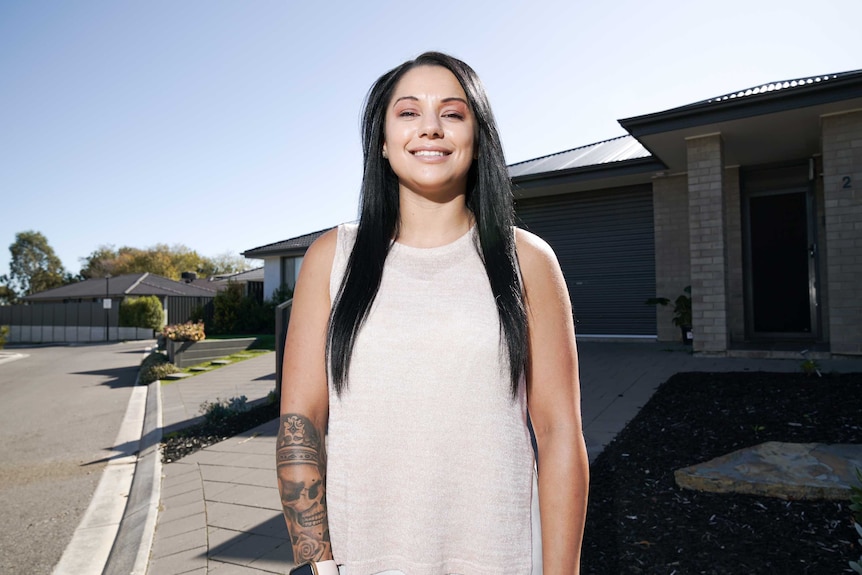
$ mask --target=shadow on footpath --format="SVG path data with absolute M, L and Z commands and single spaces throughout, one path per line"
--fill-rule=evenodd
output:
M 98 385 L 105 385 L 113 389 L 128 387 L 134 387 L 139 366 L 129 367 L 115 368 L 99 370 L 92 370 L 77 372 L 72 372 L 68 375 L 91 375 L 104 377 L 108 378 L 107 381 L 102 382 Z
M 208 550 L 207 558 L 212 561 L 241 565 L 254 569 L 254 565 L 249 564 L 254 561 L 265 557 L 268 562 L 276 562 L 285 566 L 285 570 L 295 562 L 285 523 L 282 516 L 278 515 L 246 530 L 241 532 Z

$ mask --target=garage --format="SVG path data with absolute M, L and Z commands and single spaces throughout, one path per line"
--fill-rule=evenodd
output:
M 656 307 L 644 304 L 647 299 L 655 296 L 655 252 L 651 185 L 636 186 L 522 199 L 516 201 L 516 212 L 519 225 L 541 237 L 551 245 L 558 257 L 570 292 L 578 336 L 656 337 Z

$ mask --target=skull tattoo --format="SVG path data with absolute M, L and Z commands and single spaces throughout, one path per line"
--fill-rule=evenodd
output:
M 330 548 L 325 499 L 325 451 L 322 439 L 310 420 L 302 415 L 288 414 L 282 416 L 277 443 L 277 461 L 279 488 L 283 507 L 297 562 L 318 559 Z

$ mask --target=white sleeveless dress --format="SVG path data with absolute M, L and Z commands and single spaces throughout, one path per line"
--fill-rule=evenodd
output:
M 541 572 L 541 544 L 533 524 L 538 525 L 534 458 L 527 425 L 524 384 L 514 401 L 511 396 L 508 362 L 492 292 L 477 247 L 477 235 L 473 229 L 451 244 L 425 250 L 394 243 L 387 258 L 380 288 L 366 322 L 356 340 L 345 392 L 339 398 L 330 384 L 327 480 L 327 503 L 333 556 L 345 575 L 372 575 L 391 571 L 408 575 L 535 575 Z M 356 235 L 356 225 L 341 225 L 338 230 L 338 244 L 331 277 L 331 297 L 335 300 Z

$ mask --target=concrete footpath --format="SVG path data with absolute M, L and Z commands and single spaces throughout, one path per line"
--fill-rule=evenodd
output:
M 266 573 L 287 573 L 294 563 L 276 486 L 274 457 L 277 419 L 255 429 L 162 466 L 158 517 L 146 574 L 151 575 L 205 574 L 226 575 L 246 575 Z M 687 371 L 799 371 L 802 359 L 783 360 L 692 357 L 686 348 L 672 344 L 579 342 L 584 430 L 591 462 L 638 411 L 658 386 L 675 373 Z M 251 401 L 263 399 L 275 386 L 275 354 L 269 354 L 186 379 L 161 385 L 161 428 L 174 430 L 193 421 L 200 414 L 200 403 L 244 395 Z M 821 371 L 862 372 L 862 360 L 820 360 Z

